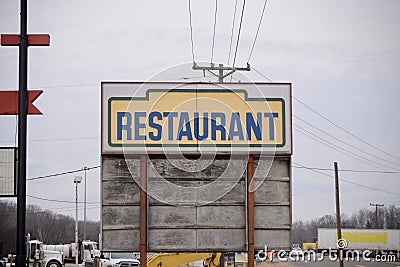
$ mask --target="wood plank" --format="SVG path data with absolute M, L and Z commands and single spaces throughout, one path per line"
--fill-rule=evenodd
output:
M 154 159 L 149 162 L 148 167 L 148 177 L 161 177 L 165 179 L 176 179 L 176 178 L 196 180 L 197 179 L 214 179 L 222 176 L 226 178 L 237 180 L 245 175 L 245 167 L 246 163 L 243 158 L 234 158 L 230 159 L 224 159 L 204 160 L 200 159 L 196 160 L 178 159 Z
M 113 180 L 131 180 L 132 178 L 138 180 L 139 174 L 140 160 L 135 158 L 129 159 L 118 157 L 102 156 L 102 181 Z
M 140 251 L 139 245 L 140 241 L 139 236 L 139 230 L 117 230 L 105 231 L 103 228 L 102 235 L 103 243 L 102 241 L 103 251 Z
M 102 224 L 103 228 L 106 228 L 112 226 L 114 229 L 130 227 L 136 227 L 140 226 L 140 206 L 106 206 L 102 208 Z
M 220 186 L 223 188 L 218 191 L 217 191 L 221 197 L 216 200 L 211 204 L 224 205 L 245 205 L 246 197 L 246 184 L 244 180 L 242 180 L 234 184 L 230 183 L 226 185 L 222 184 L 222 182 Z M 229 189 L 228 193 L 224 194 L 226 189 Z M 213 193 L 211 190 L 209 193 Z
M 128 205 L 139 204 L 140 200 L 139 186 L 133 181 L 131 180 L 127 180 L 123 181 L 102 181 L 102 204 L 108 205 L 112 204 L 123 205 Z
M 264 177 L 271 177 L 269 178 L 278 177 L 289 177 L 290 175 L 290 161 L 285 158 L 281 157 L 274 158 L 273 160 L 269 157 L 263 157 L 260 159 L 256 159 L 254 160 L 255 170 L 254 176 L 255 178 Z
M 202 206 L 197 208 L 197 224 L 198 228 L 206 227 L 213 228 L 246 228 L 245 216 L 246 218 L 245 210 L 244 206 Z
M 148 232 L 148 252 L 154 251 L 155 252 L 172 251 L 176 252 L 183 251 L 195 251 L 196 245 L 196 229 L 150 229 Z
M 170 228 L 196 226 L 196 207 L 187 207 L 165 206 L 149 206 L 149 228 L 162 228 L 166 229 Z
M 119 230 L 138 230 L 140 229 L 140 225 L 109 225 L 107 226 L 103 225 L 102 228 L 104 231 Z
M 243 206 L 211 206 L 189 207 L 158 206 L 150 206 L 149 227 L 153 229 L 158 228 L 168 229 L 187 228 L 195 228 L 199 229 L 204 228 L 219 228 L 223 229 L 228 228 L 245 228 L 245 210 Z
M 272 248 L 273 249 L 279 250 L 281 249 L 290 250 L 291 247 L 290 230 L 255 230 L 254 237 L 255 235 L 255 251 L 260 250 L 265 248 L 265 245 L 267 245 L 270 252 Z
M 202 251 L 246 251 L 246 229 L 198 229 L 197 232 L 197 250 Z
M 283 204 L 290 205 L 290 182 L 272 181 L 267 180 L 255 187 L 256 189 L 254 195 L 255 200 L 255 204 Z
M 222 205 L 243 204 L 244 206 L 245 198 L 245 186 L 244 182 L 229 181 L 229 182 L 218 180 L 210 183 L 202 181 L 195 181 L 191 182 L 187 181 L 182 181 L 173 183 L 151 179 L 149 179 L 148 186 L 148 193 L 151 198 L 149 200 L 150 205 L 159 205 L 161 204 L 197 206 L 212 203 L 217 203 Z
M 254 221 L 255 228 L 259 229 L 262 228 L 267 229 L 272 227 L 276 228 L 277 227 L 290 227 L 291 223 L 290 218 L 290 206 L 257 206 L 256 204 L 255 209 L 255 223 Z

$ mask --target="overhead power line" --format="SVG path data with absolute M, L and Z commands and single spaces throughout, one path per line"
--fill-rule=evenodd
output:
M 56 199 L 52 199 L 44 198 L 30 195 L 26 195 L 31 198 L 45 201 L 61 203 L 76 203 L 76 201 L 60 200 Z M 99 202 L 85 202 L 88 204 L 97 204 L 101 202 Z M 78 204 L 84 204 L 84 202 L 78 202 Z
M 311 111 L 327 121 L 338 128 L 360 141 L 381 152 L 393 158 L 398 159 L 400 160 L 400 158 L 383 150 L 372 144 L 358 137 L 342 127 L 338 125 L 328 118 L 324 116 L 317 111 L 310 107 L 302 101 L 293 96 L 292 95 L 293 99 L 294 99 Z M 369 153 L 365 151 L 358 148 L 356 148 L 358 150 L 369 155 L 374 155 L 374 158 L 377 158 L 388 163 L 395 165 L 400 166 L 400 164 L 392 162 L 380 157 L 377 157 L 375 154 Z M 253 67 L 252 65 L 252 69 L 256 71 L 258 74 L 266 79 L 271 82 L 273 82 L 273 81 L 260 71 Z M 353 146 L 348 144 L 348 143 L 341 141 L 341 142 L 354 148 L 356 147 Z M 317 127 L 313 126 L 309 123 L 306 124 L 308 124 L 315 128 L 318 128 L 318 130 L 322 131 Z M 309 136 L 309 137 L 314 139 L 313 136 Z M 332 137 L 336 139 L 338 139 L 337 138 L 330 135 Z M 300 118 L 295 115 L 293 115 L 297 118 Z M 388 167 L 391 168 L 389 169 L 394 169 L 396 168 Z M 384 166 L 389 167 L 387 165 L 382 165 Z M 383 164 L 377 163 L 381 165 Z M 304 131 L 303 134 L 305 134 Z
M 356 139 L 369 146 L 393 158 L 400 160 L 400 157 L 394 155 L 389 153 L 370 143 L 357 136 L 349 131 L 345 129 L 317 111 L 312 108 L 294 96 L 292 96 L 293 98 L 294 99 L 308 109 L 317 115 L 330 123 L 336 127 L 340 129 L 346 133 L 350 135 Z
M 195 62 L 194 47 L 193 33 L 192 18 L 191 4 L 191 0 L 189 0 L 188 3 L 189 19 L 190 30 L 191 46 L 192 57 L 193 63 Z
M 377 165 L 373 166 L 381 170 L 385 170 L 383 168 L 375 166 L 378 165 L 388 168 L 393 169 L 395 169 L 388 166 L 375 161 L 359 155 L 352 152 L 339 146 L 338 145 L 328 141 L 325 139 L 315 135 L 314 134 L 295 124 L 292 124 L 295 126 L 294 129 L 314 140 L 331 148 L 341 153 L 343 153 L 353 158 L 362 162 L 366 163 L 371 166 L 371 163 Z
M 264 74 L 259 71 L 252 65 L 252 69 L 255 71 L 261 76 L 266 79 L 270 82 L 274 82 L 270 79 Z
M 213 35 L 212 42 L 211 57 L 210 62 L 212 65 L 213 61 L 214 52 L 215 40 L 216 30 L 217 20 L 218 4 L 218 0 L 215 0 L 215 9 L 214 18 Z
M 100 137 L 78 137 L 74 138 L 57 138 L 41 139 L 33 139 L 27 140 L 31 142 L 35 142 L 52 141 L 61 141 L 78 140 L 89 140 L 100 139 Z
M 76 138 L 58 138 L 40 139 L 30 139 L 26 141 L 31 142 L 39 142 L 56 141 L 62 141 L 79 140 L 89 140 L 100 139 L 100 137 L 78 137 Z M 5 142 L 10 143 L 15 141 L 0 140 L 0 142 Z
M 342 178 L 340 178 L 338 179 L 344 182 L 349 183 L 354 185 L 372 190 L 381 192 L 394 195 L 399 195 L 400 197 L 400 193 L 393 192 L 376 188 L 353 182 Z M 308 170 L 319 173 L 320 174 L 331 178 L 335 178 L 333 176 L 322 172 L 318 170 L 312 168 L 308 168 L 308 167 L 298 163 L 293 162 L 293 163 L 302 167 Z
M 92 83 L 90 84 L 82 84 L 66 85 L 50 86 L 46 86 L 32 87 L 32 89 L 41 89 L 46 88 L 44 89 L 51 88 L 64 88 L 75 87 L 79 87 L 94 86 L 94 85 L 98 86 L 101 84 L 97 83 Z
M 400 174 L 400 172 L 388 171 L 367 170 L 363 170 L 345 169 L 340 169 L 339 172 L 345 172 L 364 173 L 370 173 L 389 174 Z M 328 168 L 313 167 L 299 166 L 292 166 L 295 168 L 306 169 L 310 170 L 329 171 L 334 171 L 334 169 Z
M 256 43 L 259 32 L 262 22 L 263 19 L 266 6 L 268 0 L 265 0 L 264 4 L 260 18 L 259 22 L 255 36 L 252 46 L 249 56 L 248 60 L 247 62 L 249 63 L 255 46 L 255 42 Z
M 77 170 L 76 170 L 64 172 L 48 175 L 35 177 L 31 178 L 28 178 L 27 181 L 30 181 L 43 179 L 53 177 L 69 174 L 80 172 L 85 170 L 83 169 L 79 169 Z M 95 167 L 90 167 L 86 168 L 86 170 L 90 170 L 99 168 L 102 166 L 93 166 Z
M 366 188 L 372 190 L 381 192 L 389 194 L 396 195 L 400 196 L 400 194 L 398 193 L 384 190 L 372 187 L 361 184 L 356 183 L 348 180 L 342 179 L 340 179 L 341 181 L 349 183 L 357 186 Z
M 233 37 L 234 29 L 236 18 L 237 4 L 238 0 L 235 0 L 234 12 L 232 26 L 231 32 L 230 43 L 228 57 L 228 64 L 229 66 L 231 55 L 231 53 L 233 41 Z
M 246 0 L 243 0 L 242 10 L 241 15 L 239 26 L 238 34 L 237 39 L 235 50 L 233 62 L 233 67 L 235 67 L 236 60 L 238 48 L 240 37 L 242 25 L 244 13 L 245 8 Z
M 69 208 L 44 208 L 44 211 L 51 211 L 56 213 L 63 212 L 72 211 L 76 211 L 76 209 L 75 207 L 71 208 L 71 207 Z M 89 206 L 85 209 L 89 210 L 98 209 L 100 208 L 100 205 L 98 204 L 94 204 L 94 205 Z M 75 204 L 75 203 L 76 202 L 72 203 Z M 78 209 L 79 211 L 79 208 Z
M 47 207 L 44 209 L 49 210 L 60 210 L 64 211 L 71 210 L 75 210 L 76 208 L 71 206 L 71 205 L 67 206 L 57 207 Z M 99 203 L 96 203 L 92 204 L 88 204 L 87 207 L 88 205 L 87 209 L 99 208 L 100 207 Z M 75 202 L 71 203 L 66 203 L 68 204 L 75 204 Z
M 349 153 L 338 148 L 336 145 L 330 144 L 322 139 L 321 138 L 317 139 L 315 136 L 304 131 L 299 128 L 294 127 L 295 130 L 313 140 L 330 148 L 336 151 L 344 154 L 354 159 L 364 163 L 370 166 L 372 166 L 381 170 L 385 170 L 384 169 L 370 164 L 370 163 L 366 161 L 356 157 Z
M 344 144 L 370 156 L 386 162 L 395 165 L 400 166 L 400 164 L 390 161 L 387 160 L 383 158 L 379 157 L 375 154 L 370 153 L 354 146 L 346 142 L 341 139 L 336 137 L 329 133 L 315 126 L 299 117 L 294 114 L 292 116 L 299 120 L 313 128 L 338 141 Z

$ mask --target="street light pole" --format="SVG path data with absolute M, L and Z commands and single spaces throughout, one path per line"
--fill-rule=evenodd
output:
M 86 213 L 86 207 L 87 201 L 86 197 L 87 191 L 87 187 L 86 176 L 88 168 L 86 165 L 83 169 L 84 169 L 84 227 L 83 240 L 86 240 L 86 222 L 87 218 Z
M 79 260 L 78 258 L 79 254 L 78 235 L 78 184 L 81 183 L 82 177 L 80 176 L 76 176 L 74 177 L 74 181 L 76 188 L 76 211 L 75 230 L 75 240 L 76 252 L 75 259 L 76 267 L 80 266 L 79 265 Z

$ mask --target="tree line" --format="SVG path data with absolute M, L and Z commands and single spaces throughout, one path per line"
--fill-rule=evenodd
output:
M 26 232 L 30 234 L 32 239 L 37 239 L 41 241 L 45 244 L 65 244 L 75 242 L 75 218 L 69 216 L 56 213 L 49 210 L 44 210 L 36 205 L 27 205 L 26 212 Z M 16 254 L 17 209 L 15 203 L 6 201 L 0 201 L 0 256 L 7 256 L 7 254 Z M 88 221 L 86 223 L 86 238 L 98 242 L 100 229 L 100 222 Z M 79 233 L 79 238 L 83 239 L 83 221 L 78 221 Z
M 31 234 L 31 239 L 37 239 L 47 244 L 65 244 L 74 242 L 75 238 L 75 220 L 73 217 L 60 214 L 47 210 L 44 210 L 38 206 L 34 205 L 27 205 L 26 218 L 26 232 Z M 350 216 L 345 215 L 341 215 L 342 228 L 348 228 L 369 229 L 376 228 L 376 223 L 379 229 L 400 229 L 400 208 L 391 205 L 387 207 L 380 207 L 378 210 L 378 221 L 376 221 L 375 209 L 361 209 Z M 16 208 L 16 204 L 12 202 L 0 201 L 0 256 L 5 256 L 8 254 L 15 254 L 16 242 L 16 223 L 17 217 Z M 317 242 L 317 228 L 336 228 L 336 216 L 333 214 L 306 221 L 295 221 L 292 225 L 292 235 L 293 243 Z M 86 229 L 87 239 L 98 241 L 100 230 L 100 222 L 88 221 Z M 79 220 L 79 238 L 83 239 L 83 222 Z
M 376 215 L 375 208 L 367 209 L 361 209 L 349 216 L 341 214 L 341 224 L 342 228 L 372 229 L 400 229 L 400 208 L 391 205 L 387 207 L 379 207 L 378 212 L 378 219 L 376 222 Z M 305 242 L 317 242 L 317 228 L 336 228 L 336 215 L 326 215 L 319 218 L 306 221 L 297 221 L 292 224 L 292 231 L 293 243 L 301 244 Z

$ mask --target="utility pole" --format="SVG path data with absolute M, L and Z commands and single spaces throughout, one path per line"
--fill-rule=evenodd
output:
M 379 228 L 378 213 L 378 207 L 382 207 L 385 205 L 383 204 L 376 204 L 370 203 L 370 206 L 375 206 L 375 228 L 377 229 Z
M 218 78 L 218 83 L 223 83 L 223 79 L 227 77 L 237 71 L 251 71 L 250 66 L 248 62 L 246 67 L 237 68 L 239 67 L 231 67 L 223 66 L 223 64 L 218 64 L 218 67 L 213 64 L 212 62 L 210 66 L 200 66 L 195 62 L 193 62 L 192 70 L 202 70 L 203 72 L 204 77 L 205 75 L 205 71 L 207 71 L 213 75 Z M 218 74 L 216 74 L 212 71 L 218 71 Z M 229 71 L 225 74 L 224 71 Z
M 341 227 L 340 208 L 339 193 L 339 183 L 338 166 L 337 162 L 334 162 L 335 182 L 335 189 L 336 209 L 336 215 L 337 233 L 338 239 L 339 259 L 339 265 L 340 267 L 344 267 L 343 258 L 343 247 L 341 246 L 339 246 L 339 240 L 343 239 L 342 238 Z

